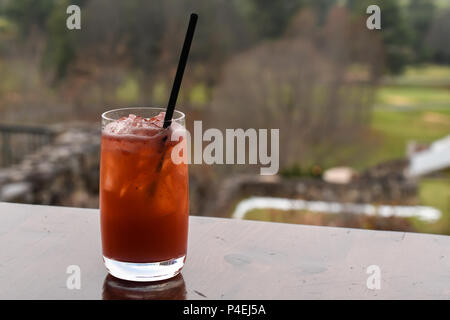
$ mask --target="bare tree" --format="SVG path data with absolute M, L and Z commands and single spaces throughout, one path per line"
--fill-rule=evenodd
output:
M 359 20 L 352 20 L 344 9 L 339 8 L 331 10 L 324 27 L 317 26 L 315 17 L 312 11 L 301 12 L 294 18 L 283 39 L 265 43 L 234 58 L 226 65 L 224 76 L 213 97 L 211 123 L 219 127 L 236 128 L 280 128 L 280 164 L 285 166 L 307 161 L 323 162 L 332 149 L 351 140 L 368 120 L 372 103 L 374 89 L 380 74 L 383 55 L 377 35 L 369 33 L 362 26 L 358 27 Z

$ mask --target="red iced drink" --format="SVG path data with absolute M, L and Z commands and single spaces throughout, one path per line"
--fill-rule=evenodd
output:
M 182 124 L 174 122 L 168 129 L 162 129 L 164 113 L 151 118 L 138 117 L 132 114 L 104 124 L 101 140 L 100 199 L 102 245 L 104 258 L 120 262 L 143 263 L 161 262 L 186 256 L 188 228 L 188 171 L 186 163 L 177 163 L 172 160 L 172 150 L 177 146 L 185 147 L 186 140 L 182 133 L 176 141 L 172 141 L 175 130 L 185 132 Z

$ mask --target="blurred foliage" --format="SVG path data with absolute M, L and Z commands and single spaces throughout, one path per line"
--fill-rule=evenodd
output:
M 154 101 L 159 105 L 163 105 L 166 101 L 168 95 L 169 95 L 168 91 L 169 89 L 165 84 L 164 82 L 160 81 L 158 83 L 157 81 L 153 87 L 152 93 L 153 101 Z
M 429 47 L 431 52 L 432 61 L 437 63 L 441 63 L 450 64 L 450 41 L 447 40 L 450 39 L 450 7 L 439 12 L 437 16 L 433 18 L 433 22 L 430 29 L 426 39 L 425 45 Z
M 284 167 L 284 168 L 280 170 L 280 175 L 284 177 L 289 178 L 303 177 L 319 179 L 323 177 L 324 168 L 318 164 L 314 164 L 309 166 L 301 167 L 298 163 L 294 164 L 295 165 Z
M 235 5 L 244 16 L 247 21 L 250 21 L 250 27 L 252 31 L 257 37 L 262 39 L 267 38 L 275 38 L 280 36 L 284 31 L 292 16 L 296 13 L 298 9 L 304 6 L 306 2 L 305 0 L 285 0 L 281 1 L 265 0 L 256 0 L 240 1 L 235 1 Z
M 133 103 L 137 101 L 139 97 L 139 83 L 136 79 L 129 75 L 123 82 L 116 90 L 116 95 L 119 101 L 125 103 Z
M 430 58 L 431 50 L 428 46 L 424 45 L 427 35 L 436 13 L 436 9 L 434 3 L 429 0 L 410 0 L 409 4 L 407 7 L 407 18 L 412 29 L 412 34 L 411 38 L 414 55 L 414 62 L 421 62 L 426 61 Z
M 367 18 L 366 9 L 368 5 L 377 4 L 382 8 L 382 29 L 380 33 L 384 44 L 387 70 L 392 73 L 400 73 L 408 63 L 436 60 L 449 63 L 450 59 L 448 41 L 438 41 L 449 37 L 449 9 L 436 9 L 438 1 L 424 0 L 409 0 L 405 1 L 389 0 L 284 0 L 277 1 L 265 0 L 228 1 L 222 0 L 207 1 L 199 0 L 178 1 L 174 0 L 131 0 L 127 1 L 115 0 L 6 0 L 0 3 L 0 15 L 16 24 L 23 41 L 38 33 L 46 39 L 46 49 L 43 58 L 43 66 L 54 68 L 56 80 L 65 76 L 69 67 L 77 58 L 78 51 L 90 47 L 107 47 L 107 54 L 121 57 L 125 54 L 132 65 L 147 70 L 154 70 L 176 62 L 178 49 L 189 12 L 196 11 L 201 17 L 191 60 L 214 64 L 219 63 L 235 52 L 249 47 L 262 40 L 278 38 L 284 33 L 291 20 L 298 11 L 307 7 L 315 11 L 318 17 L 318 23 L 323 24 L 330 9 L 337 5 L 348 7 L 355 16 Z M 71 32 L 65 28 L 66 9 L 69 4 L 75 4 L 82 7 L 82 33 Z M 430 34 L 430 30 L 434 30 L 434 34 Z
M 404 67 L 411 62 L 413 53 L 412 46 L 412 35 L 413 30 L 408 23 L 406 13 L 407 9 L 405 6 L 401 6 L 400 1 L 396 0 L 349 0 L 348 3 L 349 7 L 355 15 L 359 15 L 364 12 L 369 5 L 376 5 L 380 6 L 381 12 L 381 30 L 378 31 L 383 39 L 387 68 L 392 73 L 397 74 L 403 71 Z
M 11 0 L 5 2 L 0 9 L 0 13 L 5 17 L 16 24 L 22 39 L 26 41 L 37 33 L 44 34 L 47 39 L 45 54 L 42 62 L 44 67 L 48 67 L 55 68 L 55 74 L 57 80 L 65 76 L 68 66 L 76 58 L 75 40 L 72 32 L 66 28 L 66 18 L 67 20 L 66 8 L 71 4 L 82 6 L 87 0 L 42 0 L 38 1 L 30 0 Z
M 2 14 L 16 23 L 19 27 L 22 36 L 25 37 L 29 35 L 33 28 L 37 27 L 42 30 L 47 30 L 47 21 L 49 17 L 54 11 L 57 1 L 53 0 L 42 0 L 38 1 L 30 0 L 14 0 L 12 1 L 7 1 L 2 8 Z
M 43 61 L 44 67 L 55 67 L 56 71 L 56 79 L 60 79 L 65 76 L 69 65 L 75 58 L 76 54 L 76 45 L 74 37 L 74 32 L 63 27 L 66 23 L 67 16 L 66 11 L 67 6 L 71 4 L 70 0 L 62 0 L 55 3 L 48 17 L 46 26 L 48 37 L 48 41 Z
M 206 104 L 209 100 L 209 94 L 206 85 L 205 85 L 201 83 L 197 83 L 191 90 L 189 96 L 189 102 L 196 108 L 202 109 Z

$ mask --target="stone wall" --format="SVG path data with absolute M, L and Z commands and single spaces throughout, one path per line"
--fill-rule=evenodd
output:
M 5 201 L 36 204 L 40 204 L 85 207 L 98 207 L 99 148 L 100 144 L 100 129 L 98 125 L 77 124 L 65 125 L 53 127 L 58 133 L 52 143 L 44 146 L 35 152 L 27 156 L 18 164 L 5 168 L 0 169 L 0 201 Z
M 395 204 L 416 204 L 417 188 L 415 181 L 407 179 L 404 175 L 404 170 L 407 164 L 407 160 L 397 160 L 384 163 L 369 169 L 346 184 L 335 184 L 326 182 L 320 179 L 302 178 L 282 178 L 278 176 L 270 176 L 248 175 L 233 176 L 225 180 L 217 187 L 215 199 L 209 202 L 207 210 L 217 216 L 230 216 L 235 205 L 242 199 L 251 196 L 258 196 L 279 197 L 296 199 L 330 201 L 354 203 Z

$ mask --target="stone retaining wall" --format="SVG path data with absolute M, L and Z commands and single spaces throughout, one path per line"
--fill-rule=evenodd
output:
M 404 171 L 407 164 L 407 160 L 395 160 L 373 167 L 353 179 L 349 184 L 335 184 L 326 182 L 320 179 L 302 178 L 283 178 L 276 176 L 243 175 L 230 177 L 221 183 L 216 191 L 217 197 L 207 205 L 207 212 L 213 212 L 217 216 L 229 216 L 237 203 L 244 197 L 255 196 L 279 197 L 296 199 L 353 203 L 392 204 L 412 205 L 416 204 L 417 188 L 415 181 L 405 178 Z
M 96 125 L 66 125 L 57 128 L 58 134 L 52 143 L 44 146 L 37 151 L 25 157 L 19 164 L 0 169 L 0 201 L 5 201 L 25 203 L 85 207 L 98 207 L 99 148 L 100 142 L 100 128 Z

